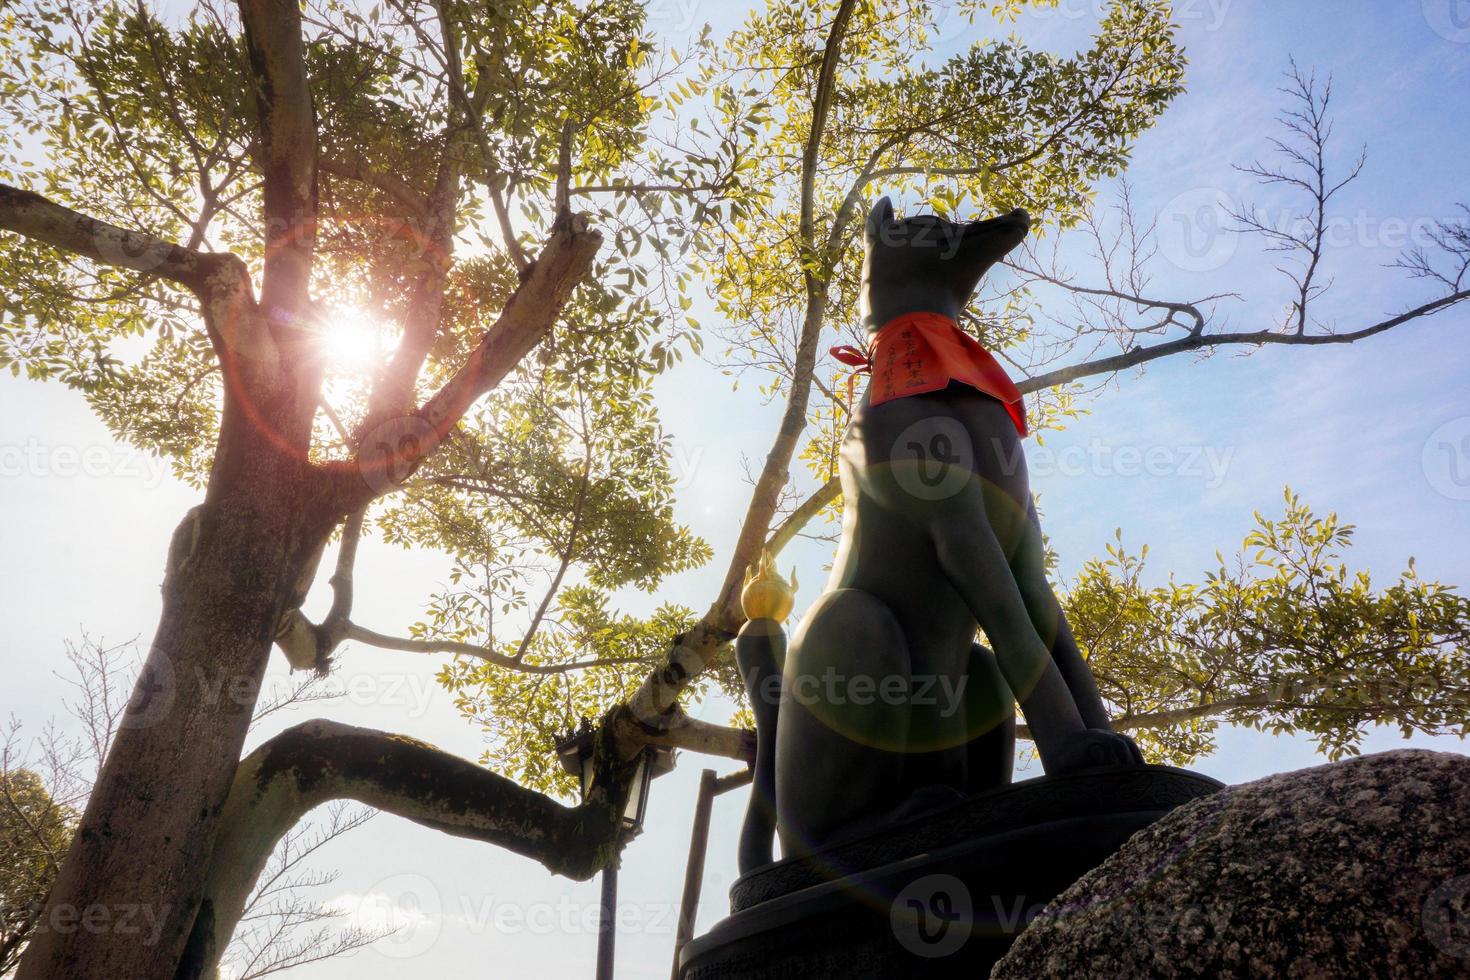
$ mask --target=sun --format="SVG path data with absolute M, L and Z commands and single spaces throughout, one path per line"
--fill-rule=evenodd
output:
M 360 309 L 347 307 L 335 311 L 324 321 L 319 338 L 322 352 L 329 367 L 337 373 L 354 375 L 369 374 L 381 366 L 385 347 L 384 329 L 380 323 Z

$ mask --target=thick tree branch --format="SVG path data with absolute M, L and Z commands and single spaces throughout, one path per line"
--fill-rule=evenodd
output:
M 841 51 L 848 27 L 856 6 L 855 0 L 844 0 L 835 13 L 823 54 L 813 98 L 811 125 L 803 152 L 800 210 L 800 232 L 803 246 L 809 250 L 815 244 L 815 205 L 816 183 L 821 146 L 836 87 L 836 72 L 841 59 Z
M 591 228 L 585 216 L 564 214 L 557 222 L 547 244 L 497 320 L 463 366 L 417 413 L 432 426 L 439 441 L 475 401 L 497 385 L 548 332 L 573 291 L 590 269 L 602 241 L 602 234 Z
M 461 176 L 468 122 L 457 103 L 451 101 L 447 120 L 440 135 L 441 148 L 438 157 L 433 186 L 425 201 L 421 234 L 424 245 L 411 267 L 414 284 L 403 322 L 402 337 L 387 368 L 376 378 L 361 432 L 368 433 L 387 420 L 402 415 L 413 407 L 416 383 L 431 349 L 442 333 L 445 286 L 451 269 L 461 192 Z M 432 3 L 440 30 L 440 42 L 436 43 L 413 18 L 409 20 L 422 45 L 429 51 L 440 50 L 451 79 L 460 74 L 459 45 L 455 24 L 441 2 Z
M 306 72 L 300 8 L 296 0 L 239 0 L 252 77 L 259 134 L 258 166 L 262 171 L 266 244 L 261 295 L 263 305 L 274 316 L 300 316 L 305 312 L 314 246 L 316 207 L 317 136 L 312 98 Z
M 393 174 L 373 170 L 361 156 L 348 151 L 321 155 L 319 166 L 321 172 L 353 181 L 380 191 L 404 208 L 408 215 L 424 220 L 428 214 L 428 202 L 426 197 L 407 182 Z
M 459 370 L 413 414 L 388 419 L 363 435 L 356 462 L 348 466 L 334 468 L 339 485 L 338 502 L 344 511 L 351 511 L 396 488 L 440 445 L 474 402 L 496 386 L 550 330 L 577 285 L 587 276 L 602 241 L 601 234 L 590 227 L 584 215 L 564 215 L 557 220 L 545 246 L 497 319 Z
M 255 885 L 278 841 L 310 810 L 331 800 L 350 799 L 442 832 L 493 844 L 537 861 L 555 873 L 583 881 L 601 869 L 615 852 L 619 810 L 603 798 L 572 809 L 477 765 L 410 738 L 318 719 L 287 730 L 255 750 L 241 762 L 222 810 L 201 906 L 177 980 L 211 976 Z
M 0 183 L 0 228 L 103 264 L 158 276 L 180 284 L 199 295 L 204 289 L 207 278 L 216 267 L 215 257 L 81 214 L 35 193 Z
M 718 725 L 692 718 L 677 707 L 667 715 L 658 728 L 649 731 L 647 740 L 650 744 L 674 747 L 697 753 L 733 759 L 754 766 L 756 740 L 755 731 Z
M 637 726 L 651 724 L 672 708 L 684 687 L 703 670 L 708 659 L 725 646 L 744 620 L 737 594 L 746 569 L 757 559 L 789 476 L 789 467 L 805 425 L 817 349 L 828 306 L 830 256 L 819 255 L 815 229 L 816 183 L 822 140 L 837 86 L 837 70 L 856 0 L 843 0 L 835 14 L 826 42 L 813 97 L 812 122 L 803 153 L 800 236 L 807 301 L 786 408 L 776 436 L 753 491 L 721 590 L 713 606 L 694 629 L 677 639 L 664 664 L 648 676 L 626 704 L 636 724 L 624 725 L 619 714 L 620 746 L 625 738 L 637 745 Z
M 233 254 L 201 252 L 84 215 L 30 191 L 0 183 L 0 228 L 102 264 L 160 277 L 189 289 L 198 299 L 208 333 L 227 377 L 227 412 L 234 418 L 240 388 L 259 388 L 273 375 L 278 363 L 277 349 L 259 315 L 246 264 Z

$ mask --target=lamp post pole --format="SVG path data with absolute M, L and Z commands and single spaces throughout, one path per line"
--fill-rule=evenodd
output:
M 641 832 L 651 780 L 672 770 L 675 763 L 675 752 L 669 748 L 650 746 L 641 750 L 621 818 L 619 850 Z M 601 894 L 599 911 L 596 980 L 612 980 L 614 973 L 615 936 L 617 916 L 617 858 L 615 854 L 611 862 L 601 873 Z M 555 751 L 564 769 L 580 780 L 583 801 L 587 800 L 593 777 L 593 750 L 595 731 L 585 717 L 580 726 L 556 742 Z
M 617 909 L 617 888 L 618 866 L 614 864 L 601 871 L 601 895 L 599 913 L 597 961 L 596 969 L 596 980 L 613 980 Z

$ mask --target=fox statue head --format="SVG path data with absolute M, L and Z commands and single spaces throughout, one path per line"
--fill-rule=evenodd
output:
M 1030 226 L 1028 213 L 1019 208 L 997 217 L 965 223 L 954 222 L 931 214 L 896 220 L 891 199 L 884 196 L 874 207 L 867 220 L 860 300 L 865 327 L 871 332 L 904 313 L 931 312 L 957 319 L 986 271 L 1023 240 Z

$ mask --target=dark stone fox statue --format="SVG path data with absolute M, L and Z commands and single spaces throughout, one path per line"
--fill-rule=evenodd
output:
M 785 653 L 785 637 L 773 619 L 751 620 L 737 639 L 737 655 L 757 720 L 758 750 L 754 789 L 740 845 L 741 872 L 771 862 L 773 829 L 789 857 L 1011 781 L 1016 707 L 1019 703 L 1047 774 L 1143 762 L 1132 740 L 1113 732 L 1096 686 L 1045 575 L 1043 547 L 1020 444 L 1025 429 L 1019 394 L 979 346 L 948 334 L 985 272 L 1024 239 L 1030 220 L 1023 210 L 964 225 L 929 215 L 898 220 L 885 197 L 868 217 L 861 298 L 874 375 L 844 437 L 839 470 L 845 502 L 842 539 L 826 590 L 806 614 Z M 979 625 L 995 652 L 974 642 Z

